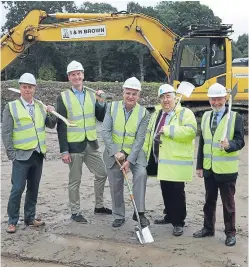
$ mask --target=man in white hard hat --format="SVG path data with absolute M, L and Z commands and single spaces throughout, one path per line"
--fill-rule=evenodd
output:
M 157 109 L 152 115 L 149 122 L 145 142 L 143 148 L 147 158 L 148 163 L 147 170 L 148 175 L 156 175 L 160 182 L 164 205 L 164 210 L 168 213 L 161 219 L 156 219 L 154 224 L 164 224 L 171 223 L 173 226 L 173 236 L 179 236 L 183 234 L 183 227 L 185 223 L 186 214 L 185 183 L 191 181 L 193 175 L 194 147 L 194 142 L 197 130 L 197 123 L 194 114 L 190 109 L 181 107 L 180 104 L 176 106 L 176 96 L 174 88 L 168 84 L 164 84 L 159 87 L 158 94 L 161 106 L 161 109 Z
M 133 192 L 135 201 L 138 211 L 142 227 L 145 227 L 150 224 L 148 219 L 144 216 L 145 208 L 145 195 L 147 178 L 146 171 L 147 162 L 142 147 L 144 142 L 148 121 L 149 112 L 143 107 L 138 104 L 141 88 L 141 82 L 135 77 L 131 77 L 124 82 L 123 87 L 123 100 L 113 102 L 108 108 L 104 120 L 102 128 L 102 136 L 105 144 L 104 159 L 107 168 L 107 172 L 111 191 L 114 220 L 112 227 L 119 227 L 123 225 L 125 221 L 124 185 L 124 178 L 119 166 L 116 162 L 116 158 L 121 164 L 126 173 L 130 168 L 133 175 Z M 137 221 L 137 218 L 134 212 L 133 216 L 133 220 Z
M 11 177 L 12 187 L 7 207 L 8 217 L 8 226 L 6 230 L 9 233 L 16 233 L 17 225 L 19 218 L 19 213 L 22 194 L 27 183 L 27 188 L 24 209 L 24 222 L 26 225 L 39 226 L 44 225 L 44 221 L 39 220 L 35 217 L 36 213 L 36 206 L 40 180 L 41 178 L 44 156 L 46 152 L 46 138 L 45 127 L 54 128 L 56 123 L 56 117 L 47 113 L 54 110 L 53 106 L 48 106 L 46 111 L 43 106 L 36 102 L 33 97 L 36 87 L 36 79 L 31 73 L 24 73 L 19 80 L 19 87 L 21 95 L 19 99 L 9 102 L 5 107 L 3 112 L 2 131 L 2 137 L 8 158 L 12 161 L 12 179 Z
M 81 63 L 76 61 L 73 61 L 67 65 L 67 72 L 68 78 L 71 84 L 71 88 L 61 93 L 57 100 L 57 111 L 63 116 L 67 118 L 73 123 L 77 125 L 77 127 L 67 127 L 62 120 L 58 120 L 57 127 L 58 136 L 60 147 L 60 151 L 62 154 L 62 160 L 64 163 L 69 165 L 69 184 L 68 188 L 69 192 L 69 201 L 71 212 L 71 219 L 79 223 L 87 223 L 87 219 L 84 216 L 80 206 L 80 193 L 79 191 L 81 182 L 83 161 L 85 163 L 90 172 L 94 174 L 95 207 L 94 212 L 96 214 L 112 214 L 111 210 L 104 207 L 103 200 L 103 196 L 104 188 L 107 177 L 105 166 L 101 154 L 98 150 L 99 146 L 98 146 L 96 126 L 96 120 L 103 121 L 106 107 L 103 99 L 98 96 L 104 92 L 99 89 L 96 94 L 93 93 L 83 86 L 84 74 L 84 69 Z
M 225 245 L 232 246 L 236 244 L 235 213 L 235 204 L 234 200 L 236 180 L 238 175 L 239 151 L 245 146 L 244 137 L 243 118 L 236 112 L 232 111 L 228 121 L 228 108 L 225 106 L 227 93 L 225 87 L 219 83 L 215 83 L 209 87 L 208 92 L 209 102 L 213 111 L 206 111 L 202 117 L 201 128 L 201 132 L 198 151 L 196 172 L 199 178 L 204 178 L 205 189 L 206 191 L 205 197 L 204 212 L 204 224 L 202 229 L 193 234 L 194 238 L 199 238 L 209 236 L 214 236 L 215 231 L 216 206 L 218 194 L 219 189 L 223 205 L 223 212 L 226 238 Z M 228 124 L 225 141 L 221 143 L 220 141 L 223 137 L 226 123 Z

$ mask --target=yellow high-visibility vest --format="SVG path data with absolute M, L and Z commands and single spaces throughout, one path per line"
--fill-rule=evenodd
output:
M 204 155 L 203 168 L 207 170 L 212 169 L 215 173 L 219 174 L 223 174 L 234 173 L 238 172 L 239 155 L 239 151 L 229 153 L 224 150 L 220 150 L 220 141 L 223 135 L 224 130 L 227 117 L 226 113 L 219 123 L 213 136 L 210 127 L 210 120 L 212 111 L 208 111 L 204 113 L 202 119 L 201 126 L 204 143 L 203 151 Z M 232 141 L 234 134 L 235 122 L 236 116 L 236 112 L 232 111 L 228 123 L 227 139 Z
M 124 150 L 127 154 L 130 154 L 134 141 L 135 141 L 136 133 L 140 123 L 145 115 L 146 111 L 144 107 L 143 107 L 137 103 L 133 109 L 133 110 L 128 120 L 126 122 L 123 105 L 123 101 L 116 101 L 112 103 L 111 110 L 111 114 L 113 121 L 113 125 L 112 138 L 114 143 L 117 144 L 120 150 Z
M 96 125 L 95 108 L 96 99 L 95 95 L 87 90 L 85 92 L 84 104 L 83 109 L 75 94 L 71 90 L 67 90 L 61 93 L 62 99 L 67 111 L 67 118 L 73 123 L 77 125 L 77 127 L 71 127 L 67 126 L 67 142 L 83 142 L 86 137 L 89 141 L 93 141 L 97 139 Z
M 46 137 L 45 128 L 46 113 L 42 106 L 35 102 L 34 107 L 35 105 L 35 124 L 28 112 L 22 104 L 20 100 L 14 100 L 16 101 L 9 102 L 9 106 L 10 112 L 13 118 L 14 126 L 12 135 L 13 145 L 15 149 L 26 150 L 34 149 L 38 146 L 38 142 L 42 153 L 45 154 L 46 152 L 46 146 L 45 141 Z

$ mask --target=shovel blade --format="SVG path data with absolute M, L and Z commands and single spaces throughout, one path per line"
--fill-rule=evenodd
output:
M 148 227 L 149 226 L 147 226 L 141 230 L 140 230 L 138 226 L 135 227 L 136 234 L 139 240 L 139 241 L 141 244 L 150 243 L 154 242 L 154 240 Z

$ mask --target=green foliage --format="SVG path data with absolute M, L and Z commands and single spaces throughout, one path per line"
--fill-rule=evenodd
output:
M 56 79 L 56 69 L 50 64 L 46 65 L 41 66 L 38 72 L 38 79 L 48 81 L 55 81 Z
M 240 35 L 238 38 L 237 43 L 236 41 L 236 46 L 240 52 L 243 58 L 244 57 L 248 57 L 248 34 L 242 34 L 244 35 Z
M 85 81 L 106 81 L 110 82 L 117 81 L 122 82 L 130 76 L 135 76 L 142 81 L 159 81 L 162 83 L 167 81 L 165 74 L 150 53 L 148 48 L 138 43 L 126 41 L 89 42 L 40 42 L 30 47 L 30 55 L 23 59 L 17 59 L 7 67 L 2 77 L 10 79 L 17 79 L 25 72 L 31 72 L 37 77 L 47 80 L 67 81 L 66 67 L 73 59 L 81 62 L 85 69 Z M 131 13 L 142 13 L 160 20 L 163 24 L 167 26 L 174 32 L 181 36 L 186 34 L 187 28 L 190 24 L 196 24 L 215 25 L 220 23 L 221 19 L 215 16 L 210 8 L 197 1 L 161 1 L 154 7 L 148 7 L 142 6 L 135 2 L 129 2 L 127 5 L 127 11 Z M 88 1 L 83 3 L 80 7 L 76 7 L 74 1 L 2 1 L 8 12 L 6 18 L 8 19 L 3 27 L 4 30 L 12 28 L 20 23 L 30 10 L 37 9 L 46 11 L 48 14 L 59 12 L 116 13 L 117 9 L 111 5 L 106 3 L 93 3 Z M 233 58 L 237 57 L 248 56 L 248 35 L 245 34 L 239 37 L 238 41 L 233 43 Z M 59 20 L 49 17 L 43 20 L 41 24 L 52 23 Z

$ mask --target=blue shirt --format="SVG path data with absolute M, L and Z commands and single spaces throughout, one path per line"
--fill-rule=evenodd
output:
M 169 113 L 168 111 L 168 115 L 166 116 L 164 126 L 169 124 L 169 123 L 171 119 L 175 113 L 172 109 Z M 159 121 L 158 120 L 158 124 L 157 127 L 155 131 L 155 136 L 156 134 L 158 129 L 157 129 L 160 124 L 160 122 L 165 112 L 163 110 L 161 116 L 161 117 Z
M 222 107 L 220 111 L 218 112 L 213 111 L 213 115 L 211 125 L 212 125 L 215 113 L 216 115 L 217 113 L 217 126 L 221 120 L 222 117 L 225 111 L 225 107 L 226 106 Z
M 25 108 L 28 112 L 29 114 L 30 106 L 30 105 L 34 105 L 33 106 L 34 111 L 35 109 L 33 98 L 31 103 L 29 103 L 23 99 L 22 95 L 21 97 L 21 100 Z
M 129 111 L 127 111 L 125 106 L 123 103 L 123 107 L 125 116 L 126 123 L 129 118 L 134 108 L 133 108 Z
M 21 97 L 21 100 L 25 108 L 28 112 L 30 115 L 29 111 L 30 109 L 30 105 L 34 106 L 33 107 L 33 111 L 35 112 L 35 107 L 33 98 L 31 103 L 29 103 L 23 99 L 22 95 Z M 41 151 L 39 145 L 39 141 L 38 144 L 36 148 L 35 149 L 39 154 Z M 32 119 L 33 121 L 33 118 Z
M 84 106 L 84 96 L 85 94 L 84 90 L 80 91 L 79 91 L 74 88 L 72 88 L 73 91 L 79 102 L 82 107 Z

